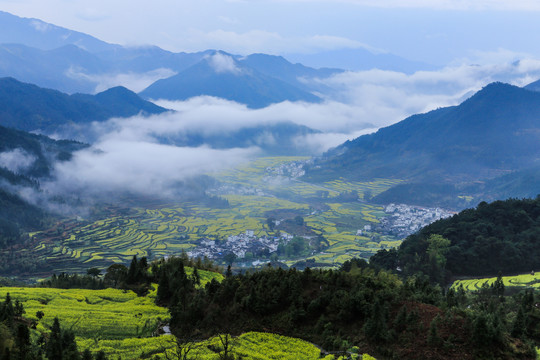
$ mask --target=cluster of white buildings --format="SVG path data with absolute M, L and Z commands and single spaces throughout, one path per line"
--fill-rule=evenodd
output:
M 307 161 L 294 161 L 286 163 L 273 167 L 266 167 L 266 173 L 270 175 L 287 177 L 294 179 L 305 175 L 304 167 Z
M 405 237 L 434 222 L 440 219 L 453 216 L 456 213 L 439 208 L 429 208 L 414 206 L 403 204 L 390 204 L 385 207 L 385 211 L 389 216 L 382 219 L 382 226 L 385 231 L 384 231 L 400 237 Z
M 261 237 L 255 236 L 254 230 L 247 230 L 245 233 L 229 236 L 226 241 L 217 241 L 212 239 L 206 238 L 200 241 L 199 246 L 187 254 L 191 257 L 203 257 L 205 256 L 211 259 L 220 258 L 226 254 L 232 252 L 239 258 L 244 258 L 247 252 L 251 252 L 254 254 L 262 252 L 266 250 L 270 253 L 276 252 L 281 241 L 288 242 L 294 237 L 292 235 L 282 232 L 279 237 L 269 237 L 265 236 Z
M 223 185 L 216 189 L 209 190 L 208 193 L 214 195 L 228 194 L 233 195 L 243 195 L 264 196 L 269 196 L 273 197 L 272 195 L 265 193 L 262 189 L 258 188 L 245 186 L 241 185 L 231 185 L 227 184 Z

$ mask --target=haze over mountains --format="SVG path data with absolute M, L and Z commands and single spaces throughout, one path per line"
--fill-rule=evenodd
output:
M 129 78 L 128 85 L 138 92 L 160 78 L 170 78 L 168 86 L 159 83 L 143 92 L 144 96 L 153 97 L 167 95 L 166 99 L 182 99 L 202 95 L 219 96 L 228 95 L 227 99 L 255 107 L 259 107 L 286 100 L 316 102 L 321 100 L 309 92 L 314 90 L 299 82 L 298 78 L 326 77 L 343 70 L 314 69 L 292 64 L 282 58 L 260 54 L 246 58 L 210 50 L 196 53 L 174 53 L 155 47 L 129 48 L 106 43 L 87 35 L 45 23 L 39 20 L 20 18 L 1 11 L 0 18 L 4 30 L 0 38 L 0 76 L 11 76 L 24 81 L 70 93 L 94 93 L 108 83 L 114 85 L 114 78 L 118 82 Z M 209 69 L 217 69 L 216 76 L 209 76 Z M 226 71 L 228 66 L 242 71 Z M 194 83 L 200 83 L 198 88 L 192 89 Z M 319 91 L 325 87 L 314 88 Z M 175 77 L 170 76 L 181 73 Z
M 292 63 L 283 57 L 264 54 L 242 56 L 214 50 L 191 53 L 174 53 L 155 47 L 130 48 L 106 43 L 90 36 L 32 19 L 23 19 L 1 11 L 0 22 L 5 30 L 0 36 L 0 76 L 13 77 L 0 80 L 1 124 L 29 131 L 34 131 L 95 143 L 96 150 L 120 151 L 111 144 L 126 142 L 121 154 L 115 154 L 118 162 L 132 164 L 131 168 L 143 168 L 147 166 L 127 157 L 130 146 L 137 147 L 142 143 L 170 154 L 177 153 L 177 148 L 193 149 L 203 147 L 218 151 L 241 148 L 250 154 L 316 154 L 372 129 L 405 118 L 401 114 L 421 113 L 438 105 L 457 104 L 474 94 L 477 87 L 492 79 L 507 79 L 525 85 L 538 70 L 533 63 L 518 61 L 501 67 L 461 66 L 436 70 L 428 65 L 402 59 L 392 55 L 361 50 L 328 53 L 328 58 L 340 55 L 344 69 L 365 71 L 351 72 L 336 68 L 314 68 Z M 517 194 L 518 183 L 532 183 L 522 179 L 537 173 L 533 170 L 538 164 L 538 97 L 536 93 L 508 85 L 497 83 L 488 86 L 459 106 L 447 107 L 411 117 L 379 132 L 349 141 L 331 151 L 307 176 L 312 179 L 330 179 L 344 176 L 351 179 L 396 178 L 408 180 L 407 191 L 416 184 L 450 181 L 465 183 L 476 180 L 490 180 L 482 188 L 469 191 L 494 196 Z M 87 156 L 98 162 L 104 159 L 88 151 Z M 160 107 L 142 99 L 161 100 Z M 527 194 L 535 192 L 536 186 L 527 186 Z M 174 108 L 177 112 L 165 112 L 166 108 Z M 432 195 L 441 197 L 440 188 Z M 526 89 L 537 89 L 534 82 Z M 121 83 L 126 87 L 111 87 Z M 322 55 L 320 65 L 326 63 Z

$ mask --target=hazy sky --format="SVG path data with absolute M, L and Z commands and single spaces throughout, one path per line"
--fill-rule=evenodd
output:
M 534 0 L 339 0 L 160 0 L 151 1 L 131 0 L 0 0 L 0 9 L 24 17 L 35 17 L 54 24 L 87 33 L 109 42 L 124 44 L 154 44 L 173 51 L 192 51 L 215 48 L 241 54 L 260 52 L 283 54 L 365 46 L 396 54 L 414 60 L 420 60 L 435 64 L 446 64 L 466 59 L 471 62 L 493 62 L 497 60 L 511 60 L 518 57 L 540 57 L 540 1 Z

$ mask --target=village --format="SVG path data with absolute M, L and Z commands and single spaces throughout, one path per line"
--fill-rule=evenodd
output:
M 272 167 L 267 167 L 265 170 L 266 174 L 273 176 L 277 176 L 286 177 L 291 179 L 295 179 L 305 175 L 304 166 L 311 161 L 304 160 L 306 161 L 294 161 L 280 164 L 280 165 Z
M 280 243 L 290 241 L 295 236 L 280 231 L 279 236 L 273 237 L 264 236 L 262 237 L 255 236 L 254 230 L 248 230 L 243 233 L 236 235 L 229 236 L 225 241 L 216 241 L 215 239 L 205 238 L 201 240 L 197 248 L 187 253 L 191 257 L 205 257 L 212 259 L 224 258 L 229 254 L 234 254 L 234 258 L 249 260 L 253 258 L 255 266 L 257 262 L 256 259 L 262 257 L 267 257 L 271 254 L 277 252 Z
M 439 208 L 428 208 L 403 204 L 390 204 L 385 207 L 385 213 L 389 215 L 381 219 L 381 224 L 377 228 L 377 232 L 388 235 L 392 235 L 402 239 L 414 233 L 423 227 L 428 225 L 440 219 L 447 218 L 452 216 L 456 213 Z
M 232 235 L 222 240 L 207 237 L 200 240 L 196 248 L 188 252 L 188 256 L 215 259 L 222 259 L 228 262 L 239 260 L 247 266 L 251 265 L 256 266 L 261 263 L 260 259 L 269 259 L 273 253 L 277 255 L 279 244 L 286 244 L 294 238 L 294 234 L 289 234 L 282 231 L 277 233 L 277 236 L 256 236 L 254 230 L 248 230 L 237 235 Z M 367 224 L 356 231 L 356 236 L 370 237 L 384 235 L 389 235 L 398 239 L 402 239 L 435 221 L 452 216 L 455 213 L 439 208 L 427 208 L 402 204 L 388 204 L 384 209 L 387 216 L 381 219 L 381 224 Z M 278 226 L 280 222 L 276 220 L 274 225 Z

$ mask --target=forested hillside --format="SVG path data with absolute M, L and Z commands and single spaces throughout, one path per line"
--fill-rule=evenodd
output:
M 340 270 L 285 270 L 268 267 L 248 274 L 232 275 L 229 270 L 223 282 L 212 280 L 203 288 L 196 285 L 196 279 L 187 275 L 182 266 L 162 267 L 159 272 L 158 302 L 168 304 L 171 312 L 171 326 L 181 342 L 188 343 L 193 340 L 225 333 L 235 335 L 248 331 L 262 331 L 302 338 L 320 345 L 326 350 L 346 354 L 353 345 L 362 352 L 373 354 L 378 358 L 423 359 L 469 359 L 495 356 L 500 359 L 535 358 L 534 349 L 522 342 L 523 336 L 510 335 L 511 325 L 502 327 L 500 315 L 494 320 L 486 320 L 493 312 L 498 313 L 501 309 L 501 294 L 490 290 L 479 303 L 469 298 L 462 290 L 445 296 L 438 286 L 432 287 L 426 279 L 414 277 L 402 281 L 397 276 L 372 268 L 363 260 L 354 259 L 345 263 Z M 507 303 L 508 314 L 519 308 L 519 303 Z M 530 303 L 526 309 L 527 314 L 534 312 Z M 492 310 L 485 311 L 490 302 Z M 468 306 L 471 310 L 467 312 L 462 310 Z M 538 329 L 530 332 L 536 334 Z
M 20 192 L 30 193 L 39 191 L 39 181 L 49 177 L 54 163 L 71 159 L 72 152 L 88 146 L 81 143 L 66 140 L 56 141 L 47 137 L 7 128 L 0 126 L 0 248 L 15 244 L 20 241 L 24 232 L 38 229 L 42 227 L 48 216 L 47 212 L 43 209 L 31 204 L 20 196 Z

